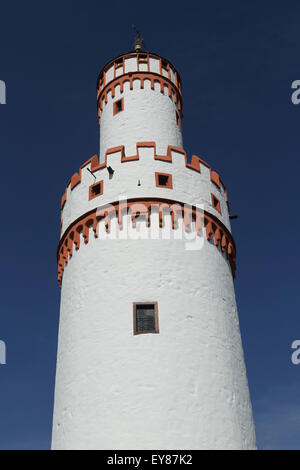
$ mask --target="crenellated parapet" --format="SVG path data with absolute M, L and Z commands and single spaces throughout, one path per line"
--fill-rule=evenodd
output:
M 162 76 L 169 80 L 177 89 L 181 95 L 181 80 L 178 73 L 173 65 L 167 60 L 156 54 L 143 52 L 134 52 L 126 54 L 117 57 L 104 66 L 97 79 L 97 99 L 108 84 L 122 76 L 129 73 L 150 73 Z
M 100 163 L 96 154 L 81 166 L 78 172 L 74 173 L 68 183 L 61 202 L 62 218 L 62 234 L 72 222 L 83 214 L 100 205 L 109 203 L 118 199 L 122 193 L 128 198 L 145 197 L 153 196 L 177 200 L 194 205 L 203 205 L 205 210 L 216 216 L 230 231 L 227 191 L 219 175 L 200 157 L 193 155 L 189 161 L 186 153 L 183 149 L 169 146 L 166 155 L 158 155 L 155 142 L 138 142 L 136 146 L 136 155 L 126 155 L 124 146 L 107 149 L 104 163 Z
M 99 75 L 97 82 L 97 101 L 99 121 L 100 123 L 101 114 L 104 105 L 107 104 L 109 98 L 115 99 L 116 90 L 119 86 L 119 92 L 122 94 L 127 84 L 129 90 L 133 90 L 135 84 L 138 80 L 140 89 L 144 89 L 144 84 L 148 82 L 151 90 L 158 89 L 162 94 L 166 94 L 176 104 L 181 118 L 182 116 L 182 108 L 181 81 L 178 73 L 173 65 L 167 60 L 155 54 L 149 53 L 130 53 L 118 57 L 108 63 L 103 69 Z

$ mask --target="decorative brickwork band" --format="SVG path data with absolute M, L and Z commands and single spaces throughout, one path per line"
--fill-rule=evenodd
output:
M 232 236 L 228 229 L 216 217 L 211 214 L 180 202 L 167 199 L 151 198 L 139 198 L 126 201 L 119 201 L 96 208 L 83 215 L 74 221 L 68 228 L 63 235 L 59 244 L 57 252 L 58 268 L 58 280 L 61 285 L 64 268 L 70 257 L 72 258 L 74 247 L 77 251 L 80 247 L 80 235 L 82 234 L 85 243 L 89 243 L 90 230 L 91 226 L 96 239 L 98 236 L 98 225 L 101 220 L 105 218 L 105 224 L 106 232 L 110 232 L 111 218 L 115 216 L 118 222 L 121 231 L 123 227 L 122 224 L 124 216 L 130 213 L 132 226 L 136 227 L 136 218 L 140 216 L 145 216 L 146 226 L 150 227 L 150 218 L 152 207 L 158 208 L 159 216 L 159 226 L 163 228 L 164 222 L 164 217 L 166 209 L 170 212 L 173 230 L 177 227 L 178 216 L 183 217 L 184 229 L 187 233 L 191 231 L 191 224 L 194 220 L 196 232 L 200 235 L 204 226 L 207 240 L 212 240 L 216 246 L 220 246 L 221 250 L 225 253 L 231 267 L 233 277 L 235 277 L 236 263 L 235 264 L 236 251 L 235 244 Z

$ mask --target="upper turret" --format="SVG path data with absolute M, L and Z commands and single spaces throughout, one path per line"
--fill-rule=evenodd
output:
M 133 154 L 136 148 L 136 143 L 143 141 L 155 141 L 157 146 L 157 152 L 165 154 L 169 145 L 182 148 L 181 120 L 182 114 L 181 80 L 174 66 L 167 60 L 155 54 L 137 51 L 119 56 L 107 64 L 100 73 L 97 82 L 97 102 L 100 127 L 100 162 L 104 161 L 105 153 L 108 148 L 124 145 L 126 153 Z
M 61 241 L 58 249 L 59 271 L 60 282 L 65 264 L 73 252 L 73 244 L 79 250 L 81 233 L 85 244 L 88 243 L 91 227 L 96 238 L 99 228 L 99 223 L 103 218 L 101 214 L 106 211 L 105 230 L 110 230 L 110 219 L 117 217 L 119 226 L 123 226 L 124 205 L 126 201 L 126 213 L 133 210 L 128 208 L 137 201 L 146 207 L 142 212 L 150 225 L 152 205 L 158 206 L 161 214 L 160 224 L 162 225 L 163 211 L 162 206 L 177 204 L 181 207 L 175 210 L 168 208 L 172 213 L 172 229 L 176 227 L 175 219 L 183 217 L 185 231 L 192 230 L 190 224 L 195 222 L 196 213 L 202 210 L 202 218 L 206 233 L 206 238 L 218 246 L 228 259 L 234 276 L 235 268 L 235 253 L 234 242 L 231 235 L 227 191 L 220 177 L 205 161 L 194 155 L 189 160 L 182 146 L 181 123 L 182 114 L 181 85 L 179 75 L 171 63 L 156 54 L 135 51 L 118 57 L 107 64 L 98 77 L 98 106 L 100 122 L 100 159 L 96 154 L 81 166 L 78 173 L 74 173 L 68 183 L 61 202 Z M 200 235 L 200 226 L 195 225 L 197 234 Z M 108 206 L 113 209 L 108 215 Z M 134 225 L 135 215 L 131 221 Z M 186 204 L 189 208 L 183 209 Z

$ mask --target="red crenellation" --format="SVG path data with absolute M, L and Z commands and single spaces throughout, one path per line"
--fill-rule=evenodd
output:
M 181 154 L 185 159 L 185 167 L 201 174 L 200 163 L 206 166 L 210 171 L 210 180 L 219 188 L 223 186 L 225 194 L 225 199 L 228 206 L 228 197 L 226 188 L 219 176 L 215 171 L 212 171 L 210 166 L 203 160 L 194 154 L 191 158 L 191 163 L 188 162 L 186 152 L 181 148 L 173 146 L 168 146 L 167 153 L 166 155 L 158 155 L 156 152 L 156 142 L 140 142 L 136 144 L 137 151 L 136 155 L 130 156 L 125 156 L 125 147 L 123 146 L 114 147 L 107 150 L 105 154 L 105 161 L 100 164 L 97 155 L 95 155 L 85 162 L 80 168 L 78 173 L 74 173 L 68 183 L 65 191 L 62 197 L 61 204 L 61 209 L 62 211 L 67 199 L 67 189 L 70 184 L 71 192 L 81 181 L 81 173 L 83 168 L 90 164 L 90 170 L 94 172 L 107 167 L 107 159 L 108 155 L 119 152 L 121 153 L 121 163 L 137 160 L 139 160 L 139 148 L 146 147 L 154 149 L 154 159 L 157 160 L 166 161 L 172 163 L 172 151 L 175 151 Z

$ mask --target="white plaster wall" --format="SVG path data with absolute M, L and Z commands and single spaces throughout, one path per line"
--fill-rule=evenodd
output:
M 152 58 L 150 57 L 149 61 L 150 67 L 150 71 L 156 73 L 160 74 L 160 67 L 159 60 L 154 58 Z
M 256 447 L 254 429 L 237 314 L 231 270 L 222 252 L 211 243 L 204 241 L 204 248 L 198 251 L 186 251 L 184 240 L 103 240 L 104 228 L 101 221 L 100 237 L 95 240 L 91 233 L 88 245 L 82 244 L 65 268 L 62 287 L 52 448 L 58 449 L 252 449 Z M 133 311 L 132 302 L 158 301 L 160 334 L 133 335 Z
M 140 89 L 140 80 L 133 80 L 133 90 L 130 90 L 130 86 L 129 82 L 124 83 L 124 92 L 120 94 L 120 86 L 116 87 L 115 97 L 111 98 L 111 91 L 108 95 L 108 102 L 103 104 L 103 109 L 101 113 L 100 140 L 100 160 L 104 161 L 105 153 L 108 148 L 125 145 L 126 151 L 130 154 L 134 154 L 136 142 L 145 141 L 156 141 L 157 145 L 157 151 L 165 155 L 168 145 L 173 145 L 178 147 L 182 147 L 182 137 L 181 130 L 178 126 L 176 120 L 176 111 L 178 112 L 177 106 L 168 95 L 168 88 L 165 87 L 163 95 L 160 91 L 160 85 L 157 81 L 152 91 L 150 80 L 144 80 L 144 89 Z M 113 103 L 123 97 L 124 99 L 124 110 L 113 116 Z
M 136 57 L 133 57 L 125 59 L 125 73 L 134 72 L 138 71 L 137 70 L 137 59 Z
M 106 168 L 95 172 L 96 181 L 86 168 L 90 168 L 90 164 L 82 169 L 82 181 L 71 191 L 69 186 L 67 192 L 67 199 L 62 214 L 62 234 L 73 221 L 85 213 L 99 206 L 119 200 L 120 196 L 125 196 L 129 199 L 139 197 L 157 197 L 170 199 L 193 205 L 203 205 L 204 209 L 216 216 L 230 230 L 229 214 L 223 186 L 219 189 L 210 179 L 209 169 L 200 162 L 201 174 L 186 167 L 184 156 L 176 151 L 172 151 L 172 163 L 154 160 L 154 148 L 139 148 L 139 160 L 121 163 L 121 153 L 117 152 L 108 156 L 107 163 L 115 170 L 111 179 Z M 173 189 L 163 188 L 156 188 L 155 172 L 168 173 L 172 175 Z M 89 201 L 89 186 L 103 179 L 104 194 Z M 211 192 L 220 200 L 222 215 L 212 207 Z M 134 146 L 132 153 L 127 155 L 136 155 L 136 147 Z M 140 179 L 141 186 L 137 186 Z
M 107 69 L 106 72 L 106 84 L 113 80 L 114 78 L 114 65 L 113 65 Z

